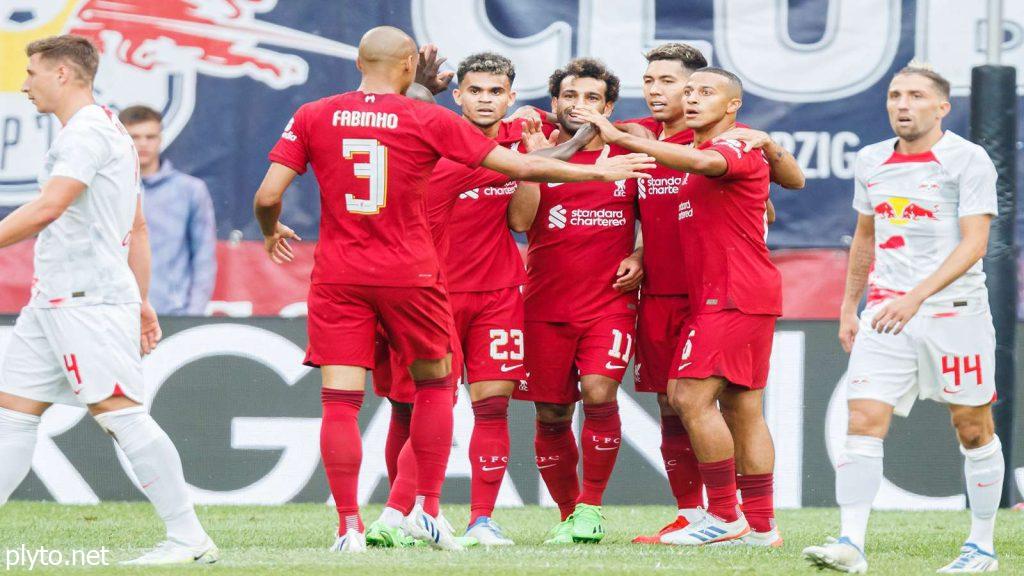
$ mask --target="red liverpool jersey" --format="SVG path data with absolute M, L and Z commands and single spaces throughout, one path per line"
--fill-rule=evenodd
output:
M 716 143 L 706 141 L 698 148 L 719 152 L 728 164 L 726 174 L 715 178 L 689 173 L 681 184 L 678 211 L 681 244 L 686 265 L 684 269 L 694 314 L 732 308 L 748 314 L 781 315 L 781 275 L 771 261 L 766 243 L 767 223 L 766 203 L 769 195 L 770 174 L 767 162 L 759 148 L 745 153 L 741 142 L 730 140 Z
M 438 282 L 439 263 L 426 218 L 426 188 L 434 166 L 441 157 L 476 167 L 497 144 L 448 109 L 393 94 L 367 94 L 357 91 L 336 95 L 303 105 L 290 121 L 268 158 L 301 174 L 311 164 L 321 191 L 321 223 L 312 276 L 312 282 L 385 286 L 431 286 Z
M 541 183 L 541 198 L 537 216 L 528 234 L 527 277 L 525 296 L 526 319 L 557 322 L 580 321 L 615 314 L 636 312 L 636 292 L 623 294 L 612 288 L 620 262 L 632 253 L 634 245 L 636 214 L 637 184 L 635 180 L 621 180 L 614 182 Z M 577 152 L 570 160 L 573 164 L 594 164 L 601 150 Z M 612 155 L 625 154 L 625 150 L 612 146 Z

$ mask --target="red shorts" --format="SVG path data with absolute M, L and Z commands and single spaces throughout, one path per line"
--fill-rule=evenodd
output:
M 375 343 L 378 324 L 382 327 L 393 349 L 410 363 L 417 359 L 437 359 L 445 357 L 451 350 L 452 317 L 445 289 L 439 285 L 431 287 L 391 287 L 327 284 L 316 284 L 311 286 L 309 294 L 307 327 L 309 340 L 305 364 L 314 367 L 329 365 L 360 366 L 371 370 L 375 364 Z
M 469 383 L 496 380 L 507 380 L 520 381 L 525 379 L 523 330 L 524 326 L 523 296 L 518 286 L 483 292 L 451 293 L 451 302 L 455 324 L 455 329 L 461 344 L 466 366 L 466 378 Z
M 572 404 L 580 399 L 578 384 L 579 376 L 602 375 L 621 382 L 632 355 L 636 318 L 635 314 L 618 314 L 584 322 L 560 322 L 526 321 L 526 357 L 527 379 L 515 389 L 513 397 L 520 400 L 558 404 Z
M 675 360 L 680 335 L 690 315 L 689 300 L 687 296 L 665 296 L 649 295 L 640 297 L 638 312 L 636 340 L 635 388 L 637 392 L 667 393 L 667 380 L 674 378 Z
M 767 384 L 776 317 L 769 315 L 749 315 L 733 309 L 699 314 L 683 329 L 676 355 L 678 362 L 674 376 L 678 378 L 702 379 L 714 376 L 723 377 L 731 384 L 751 389 L 763 389 Z
M 386 334 L 382 328 L 378 327 L 375 343 L 375 365 L 372 370 L 372 381 L 374 392 L 377 396 L 386 398 L 394 402 L 412 404 L 415 398 L 416 387 L 408 368 L 411 362 L 401 358 L 397 352 L 393 350 Z M 452 381 L 457 383 L 461 376 L 462 359 L 458 340 L 453 330 L 451 334 L 452 366 Z M 457 392 L 457 386 L 453 386 L 453 391 Z

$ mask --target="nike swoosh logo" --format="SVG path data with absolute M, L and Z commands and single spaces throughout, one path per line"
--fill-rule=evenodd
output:
M 979 487 L 983 487 L 981 488 L 992 486 L 998 483 L 1000 481 L 998 480 L 988 483 L 984 483 L 978 482 L 977 485 Z
M 944 388 L 943 391 L 944 392 L 948 394 L 956 394 L 960 393 L 963 389 L 954 389 L 952 390 L 948 388 Z
M 686 362 L 678 367 L 678 370 L 682 370 L 692 364 L 692 362 Z
M 542 466 L 538 466 L 538 469 L 544 469 L 556 466 L 558 464 L 556 463 L 552 463 L 554 464 L 550 464 Z
M 609 451 L 618 449 L 618 446 L 605 447 L 597 446 L 594 448 L 599 451 Z
M 546 185 L 550 188 L 560 186 L 565 183 L 563 182 L 550 182 Z
M 879 182 L 876 182 L 872 183 L 867 183 L 866 188 L 870 188 L 875 186 L 880 183 Z
M 610 361 L 606 363 L 605 368 L 609 370 L 613 370 L 624 369 L 627 367 L 623 365 L 622 366 L 613 364 Z
M 147 483 L 141 485 L 142 488 L 145 489 L 152 485 L 154 483 L 159 479 L 159 478 L 160 477 L 156 478 Z
M 500 470 L 505 468 L 505 466 L 500 466 L 490 467 L 484 466 L 480 469 L 483 471 L 491 471 Z
M 523 366 L 523 364 L 518 364 L 510 366 L 503 364 L 500 368 L 501 372 L 506 373 L 514 370 Z

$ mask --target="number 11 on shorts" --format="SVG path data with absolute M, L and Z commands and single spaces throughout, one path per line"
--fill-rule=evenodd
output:
M 627 333 L 625 334 L 621 331 L 617 329 L 612 329 L 613 342 L 611 348 L 608 353 L 610 357 L 621 360 L 624 363 L 628 363 L 631 357 L 632 351 L 632 335 Z

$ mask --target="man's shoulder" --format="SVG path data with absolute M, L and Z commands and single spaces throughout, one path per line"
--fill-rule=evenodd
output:
M 892 155 L 895 151 L 895 147 L 898 139 L 894 137 L 882 141 L 867 145 L 860 149 L 856 155 L 856 162 L 857 166 L 863 169 L 869 169 L 876 168 L 886 162 Z
M 956 172 L 962 171 L 972 164 L 991 165 L 994 169 L 994 164 L 988 154 L 983 147 L 962 137 L 951 131 L 946 131 L 945 135 L 932 150 L 938 162 L 949 171 Z

